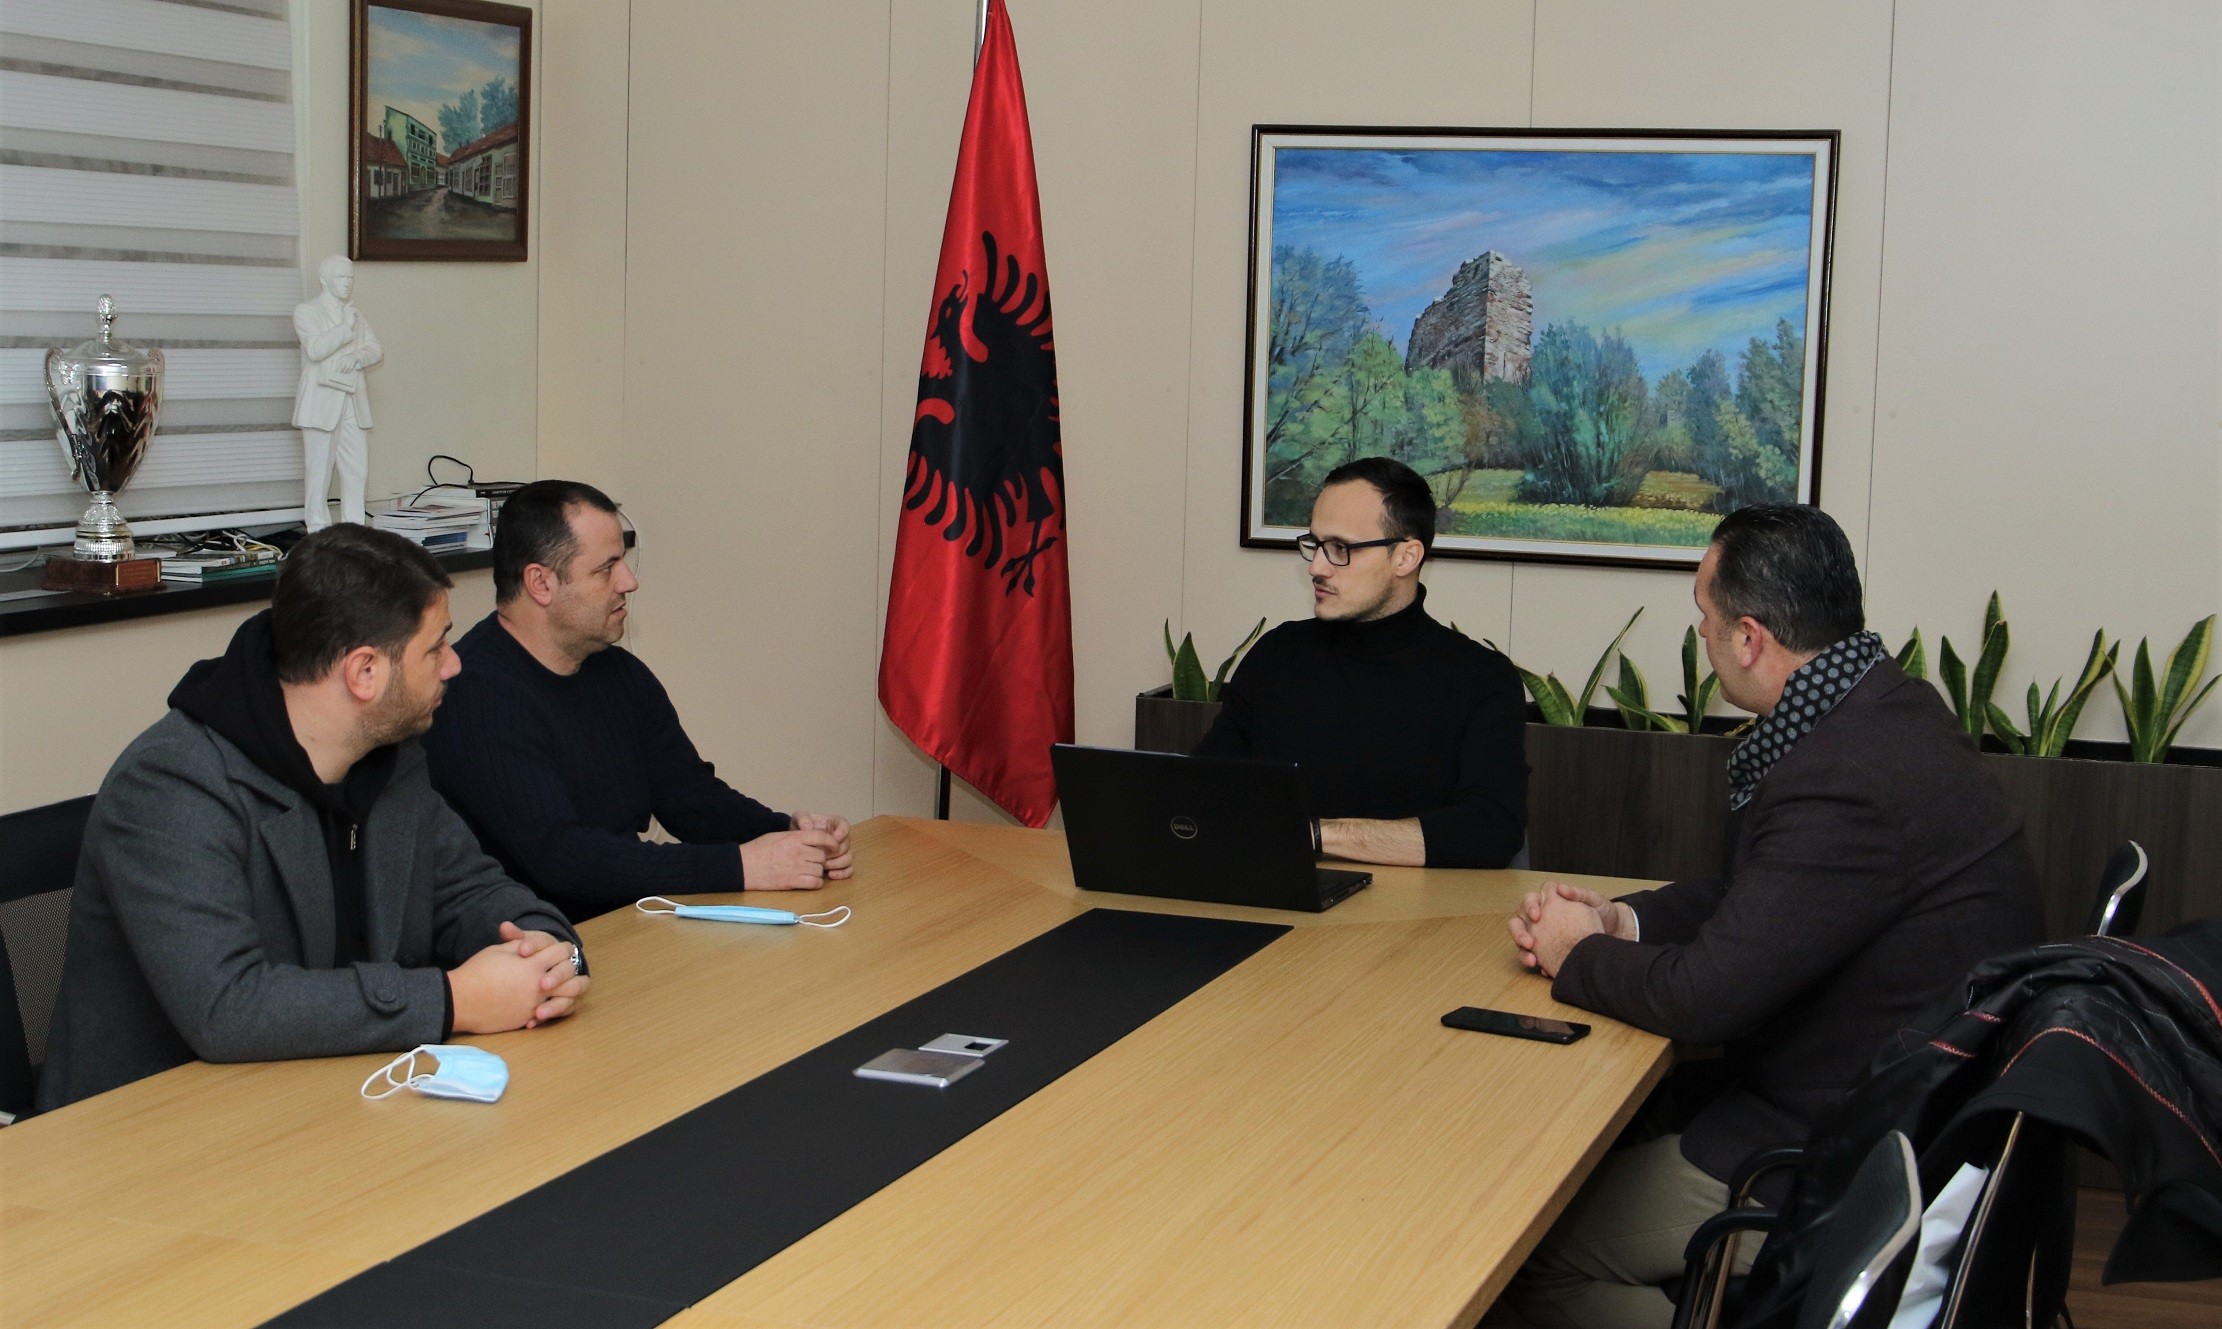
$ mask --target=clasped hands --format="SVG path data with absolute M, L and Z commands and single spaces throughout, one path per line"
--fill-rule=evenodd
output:
M 849 824 L 843 817 L 798 811 L 790 816 L 791 830 L 763 835 L 740 845 L 744 891 L 816 890 L 829 881 L 845 880 L 854 873 Z
M 573 1013 L 592 980 L 574 969 L 574 944 L 545 932 L 524 930 L 507 920 L 498 927 L 501 941 L 477 952 L 447 975 L 454 1003 L 454 1032 L 485 1034 L 532 1028 Z
M 1595 891 L 1553 881 L 1526 895 L 1507 925 L 1520 953 L 1523 967 L 1553 979 L 1576 944 L 1588 936 L 1600 933 L 1632 941 L 1637 939 L 1637 924 L 1632 908 Z

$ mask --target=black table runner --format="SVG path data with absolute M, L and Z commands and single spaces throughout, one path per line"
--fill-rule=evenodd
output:
M 893 1182 L 1182 1000 L 1286 932 L 1285 926 L 1099 909 L 1090 911 L 384 1264 L 373 1267 L 268 1322 L 280 1326 L 409 1324 L 431 1326 L 648 1326 L 662 1323 Z M 979 1070 L 945 1089 L 858 1079 L 852 1069 L 889 1048 L 912 1048 L 946 1032 L 1009 1039 Z

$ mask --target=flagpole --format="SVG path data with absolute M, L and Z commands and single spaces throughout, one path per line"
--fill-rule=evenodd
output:
M 951 773 L 945 764 L 938 767 L 935 812 L 935 819 L 949 821 L 951 794 Z M 984 42 L 990 0 L 979 0 L 976 14 L 975 31 L 974 64 L 976 68 Z

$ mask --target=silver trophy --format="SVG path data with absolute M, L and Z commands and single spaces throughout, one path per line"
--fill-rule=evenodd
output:
M 92 502 L 79 520 L 73 549 L 74 559 L 107 565 L 133 560 L 135 549 L 131 532 L 112 499 L 127 486 L 142 463 L 155 429 L 165 364 L 162 351 L 133 346 L 114 335 L 115 302 L 105 294 L 97 301 L 100 335 L 69 349 L 49 349 L 45 361 L 45 375 L 59 440 L 75 477 L 92 494 Z

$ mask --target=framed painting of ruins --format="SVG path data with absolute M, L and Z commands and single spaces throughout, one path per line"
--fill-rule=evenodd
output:
M 1438 555 L 1677 568 L 1696 565 L 1720 516 L 1748 503 L 1816 499 L 1837 139 L 1835 131 L 1603 131 L 1256 126 L 1253 136 L 1242 544 L 1292 548 L 1324 476 L 1344 461 L 1384 455 L 1409 463 L 1435 490 Z
M 361 259 L 523 261 L 527 255 L 532 34 L 533 10 L 486 0 L 353 0 L 351 108 L 350 257 Z

